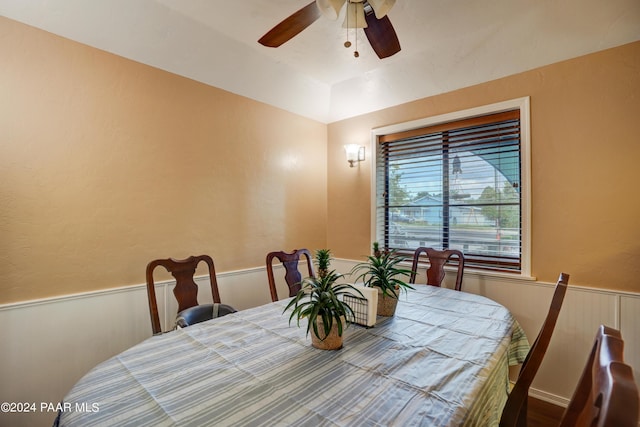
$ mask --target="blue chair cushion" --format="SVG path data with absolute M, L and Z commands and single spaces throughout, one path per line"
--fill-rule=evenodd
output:
M 204 304 L 191 307 L 184 310 L 178 313 L 176 319 L 176 326 L 182 328 L 198 323 L 218 317 L 237 312 L 234 308 L 225 304 L 215 303 L 213 304 Z

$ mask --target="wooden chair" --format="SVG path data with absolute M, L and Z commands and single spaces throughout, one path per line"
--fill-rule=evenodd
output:
M 619 331 L 602 325 L 597 330 L 595 341 L 581 377 L 571 400 L 563 416 L 560 427 L 638 427 L 639 398 L 638 389 L 634 380 L 632 368 L 624 363 L 623 356 L 624 341 Z
M 198 305 L 197 297 L 198 287 L 194 281 L 194 277 L 197 266 L 202 260 L 206 263 L 208 267 L 211 290 L 214 303 L 220 303 L 220 298 L 216 278 L 214 264 L 212 258 L 207 255 L 202 255 L 198 256 L 190 256 L 188 259 L 178 260 L 172 258 L 166 259 L 158 259 L 150 262 L 147 266 L 146 271 L 147 288 L 153 335 L 162 333 L 159 317 L 155 292 L 155 285 L 153 275 L 154 269 L 159 266 L 164 267 L 176 280 L 176 285 L 173 291 L 178 303 L 178 312 L 179 312 Z
M 289 297 L 295 296 L 301 288 L 300 282 L 302 281 L 302 276 L 298 268 L 298 266 L 301 256 L 305 256 L 309 277 L 315 277 L 312 261 L 312 256 L 308 249 L 297 249 L 290 253 L 280 251 L 267 253 L 266 261 L 266 265 L 271 297 L 273 302 L 278 301 L 277 291 L 273 271 L 273 259 L 276 258 L 282 263 L 285 269 L 285 280 L 289 288 Z
M 542 326 L 521 367 L 518 378 L 513 388 L 510 393 L 502 413 L 500 423 L 500 427 L 523 427 L 527 425 L 527 410 L 528 392 L 531 384 L 541 364 L 547 349 L 557 321 L 567 289 L 569 278 L 569 274 L 561 273 L 557 282 L 548 313 Z
M 456 280 L 455 285 L 455 290 L 461 291 L 464 268 L 464 256 L 462 252 L 458 250 L 449 249 L 445 250 L 438 250 L 428 247 L 419 247 L 414 252 L 412 268 L 412 273 L 409 280 L 410 284 L 415 284 L 419 260 L 422 253 L 425 253 L 429 261 L 430 266 L 427 270 L 427 285 L 437 286 L 440 287 L 445 276 L 444 266 L 453 258 L 457 259 L 458 265 Z

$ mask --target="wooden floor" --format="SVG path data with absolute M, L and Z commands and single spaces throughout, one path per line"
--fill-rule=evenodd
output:
M 564 412 L 564 408 L 535 398 L 529 397 L 528 404 L 528 427 L 557 427 L 559 424 Z

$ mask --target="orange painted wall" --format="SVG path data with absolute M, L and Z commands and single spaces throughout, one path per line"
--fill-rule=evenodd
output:
M 205 253 L 213 256 L 218 272 L 264 265 L 265 254 L 272 249 L 319 248 L 326 245 L 327 200 L 326 179 L 326 125 L 172 74 L 94 49 L 0 17 L 0 284 L 0 303 L 144 283 L 145 265 L 154 258 L 181 257 Z
M 360 259 L 370 251 L 370 223 L 371 157 L 357 168 L 347 167 L 342 146 L 352 142 L 368 143 L 373 128 L 525 96 L 531 96 L 533 201 L 532 272 L 539 280 L 553 282 L 561 270 L 571 273 L 573 284 L 640 292 L 640 225 L 640 198 L 634 184 L 639 181 L 640 142 L 640 42 L 327 125 L 319 123 L 245 98 L 100 51 L 0 17 L 0 266 L 0 304 L 59 295 L 143 283 L 145 263 L 154 258 L 205 253 L 212 255 L 220 272 L 264 265 L 264 254 L 273 248 L 330 247 L 337 257 Z
M 371 221 L 370 212 L 371 162 L 367 161 L 350 170 L 344 160 L 343 145 L 349 143 L 370 144 L 370 129 L 526 96 L 531 100 L 532 188 L 532 274 L 542 281 L 554 282 L 561 271 L 571 273 L 571 284 L 629 291 L 640 291 L 640 141 L 640 42 L 630 44 L 437 96 L 427 98 L 329 125 L 328 168 L 329 221 L 328 226 L 328 244 L 339 257 L 358 258 L 369 253 Z

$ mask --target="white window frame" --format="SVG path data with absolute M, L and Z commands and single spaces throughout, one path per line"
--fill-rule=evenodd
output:
M 530 133 L 530 97 L 524 97 L 515 99 L 425 118 L 397 124 L 376 128 L 371 131 L 370 151 L 373 157 L 373 163 L 371 170 L 371 241 L 383 241 L 383 236 L 378 235 L 376 189 L 377 181 L 376 177 L 378 161 L 377 141 L 379 136 L 394 133 L 425 127 L 458 120 L 518 109 L 520 110 L 521 146 L 520 152 L 521 160 L 521 225 L 522 229 L 521 254 L 521 268 L 519 273 L 502 273 L 483 270 L 481 274 L 503 276 L 507 274 L 512 277 L 531 278 L 531 156 Z

